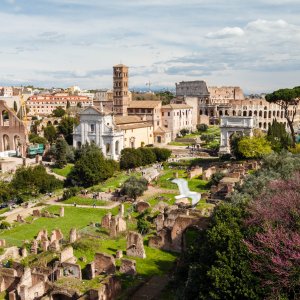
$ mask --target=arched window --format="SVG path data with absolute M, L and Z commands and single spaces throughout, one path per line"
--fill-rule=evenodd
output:
M 267 112 L 265 110 L 264 114 L 264 118 L 267 118 Z
M 9 115 L 8 111 L 4 110 L 1 115 L 2 119 L 1 125 L 4 126 L 9 126 Z
M 249 113 L 249 117 L 253 116 L 252 115 L 252 111 L 250 109 Z
M 262 111 L 259 111 L 259 117 L 262 117 Z
M 236 111 L 234 109 L 232 112 L 233 117 L 234 116 L 236 116 Z
M 247 116 L 247 111 L 243 111 L 243 116 Z
M 4 151 L 10 150 L 9 136 L 5 134 L 4 136 L 3 134 L 3 147 Z
M 257 111 L 255 109 L 254 114 L 254 116 L 257 116 Z

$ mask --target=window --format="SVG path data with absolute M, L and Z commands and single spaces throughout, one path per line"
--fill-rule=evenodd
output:
M 95 124 L 91 124 L 90 126 L 91 132 L 94 132 L 95 130 Z
M 164 116 L 164 112 L 162 112 L 162 116 Z
M 168 116 L 170 116 L 170 112 L 168 112 Z
M 158 120 L 157 122 L 157 126 L 159 126 L 160 122 Z

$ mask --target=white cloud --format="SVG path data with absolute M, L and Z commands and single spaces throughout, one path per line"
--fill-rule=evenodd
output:
M 206 36 L 207 38 L 216 39 L 220 39 L 236 37 L 243 36 L 244 34 L 244 30 L 239 27 L 226 27 L 218 31 L 212 32 L 207 33 Z

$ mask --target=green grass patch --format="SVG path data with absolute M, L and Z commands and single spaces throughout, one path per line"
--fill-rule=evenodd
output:
M 1 215 L 9 211 L 9 208 L 8 207 L 0 209 L 0 215 Z
M 193 144 L 191 143 L 185 142 L 181 142 L 171 141 L 173 142 L 169 142 L 168 145 L 175 146 L 188 146 Z
M 102 183 L 94 186 L 89 189 L 92 191 L 106 192 L 110 190 L 113 191 L 121 186 L 129 177 L 134 176 L 140 177 L 141 176 L 140 173 L 135 172 L 128 174 L 124 171 L 120 171 L 122 172 L 117 172 L 114 176 L 108 179 Z
M 52 171 L 58 175 L 62 176 L 67 177 L 68 175 L 71 171 L 74 165 L 75 164 L 67 164 L 64 168 L 60 169 L 61 168 L 52 168 Z
M 209 126 L 208 130 L 202 133 L 209 134 L 213 134 L 217 136 L 220 136 L 220 131 L 221 133 L 220 127 L 215 125 L 210 125 L 212 126 Z
M 86 258 L 87 262 L 83 262 L 79 260 L 79 264 L 83 267 L 94 259 L 95 252 L 102 252 L 113 255 L 115 254 L 117 250 L 123 250 L 124 254 L 124 257 L 136 260 L 137 272 L 141 276 L 149 277 L 155 275 L 161 275 L 165 273 L 171 269 L 176 258 L 177 258 L 177 254 L 165 251 L 158 249 L 151 248 L 147 246 L 147 236 L 144 240 L 145 247 L 146 257 L 145 259 L 133 257 L 129 257 L 125 255 L 126 245 L 126 239 L 124 235 L 113 239 L 109 238 L 108 234 L 99 233 L 99 238 L 84 238 L 80 241 L 74 245 L 75 255 L 77 258 L 84 257 Z M 117 265 L 119 265 L 121 261 L 117 260 Z
M 31 223 L 20 224 L 16 224 L 14 228 L 8 230 L 4 230 L 0 231 L 0 239 L 6 239 L 9 244 L 12 245 L 21 246 L 24 240 L 31 240 L 38 234 L 39 230 L 43 229 L 47 229 L 49 234 L 53 230 L 57 228 L 61 229 L 65 237 L 68 238 L 70 229 L 74 227 L 75 228 L 80 229 L 85 227 L 91 223 L 89 222 L 100 222 L 103 216 L 109 212 L 107 210 L 88 208 L 65 207 L 65 216 L 62 218 L 59 217 L 55 218 L 44 218 L 42 217 L 32 221 L 32 217 L 27 218 Z M 50 212 L 59 215 L 60 206 L 50 206 L 46 208 Z M 114 214 L 118 214 L 118 208 L 113 208 L 115 209 L 109 210 Z
M 94 204 L 97 206 L 108 206 L 112 204 L 114 202 L 102 200 L 96 199 L 87 198 L 78 196 L 75 196 L 61 202 L 67 204 L 72 204 L 76 203 L 78 205 L 86 205 L 93 206 Z
M 178 190 L 178 186 L 170 181 L 175 178 L 174 173 L 178 172 L 178 177 L 181 178 L 187 179 L 189 187 L 191 191 L 202 192 L 208 191 L 209 189 L 208 181 L 203 180 L 196 177 L 188 180 L 186 171 L 181 169 L 165 169 L 163 173 L 164 174 L 160 176 L 157 181 L 157 185 L 161 187 L 161 188 Z
M 163 193 L 157 194 L 145 200 L 146 201 L 150 204 L 152 208 L 160 202 L 162 201 L 168 203 L 169 205 L 173 205 L 175 202 L 175 196 L 176 194 L 174 190 L 174 194 L 168 193 Z

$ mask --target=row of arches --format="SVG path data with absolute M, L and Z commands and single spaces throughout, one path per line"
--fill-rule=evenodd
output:
M 21 146 L 20 136 L 17 135 L 13 136 L 12 141 L 8 134 L 4 134 L 1 138 L 1 151 L 17 150 L 19 146 Z

